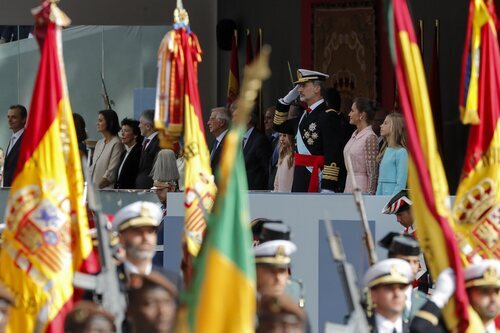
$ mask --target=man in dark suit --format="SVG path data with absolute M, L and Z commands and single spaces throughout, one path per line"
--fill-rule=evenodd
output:
M 274 129 L 281 133 L 294 135 L 296 139 L 294 160 L 295 164 L 292 192 L 343 192 L 343 185 L 341 179 L 341 174 L 343 150 L 343 136 L 338 134 L 341 132 L 340 123 L 336 120 L 338 113 L 334 110 L 328 108 L 323 98 L 325 81 L 329 76 L 319 72 L 303 69 L 299 69 L 297 74 L 298 78 L 296 85 L 285 97 L 278 100 L 274 121 Z M 300 96 L 300 101 L 307 104 L 307 108 L 299 118 L 288 119 L 289 106 Z
M 13 105 L 9 107 L 7 116 L 8 120 L 9 129 L 11 129 L 13 133 L 9 142 L 6 153 L 3 171 L 3 187 L 10 187 L 13 181 L 16 167 L 21 146 L 22 139 L 27 118 L 27 111 L 25 107 L 21 105 Z
M 252 113 L 247 126 L 247 132 L 244 134 L 242 143 L 248 182 L 248 190 L 268 190 L 269 166 L 269 162 L 271 155 L 271 145 L 265 135 L 258 131 L 255 127 L 256 121 L 256 117 L 255 113 Z
M 136 120 L 126 118 L 121 121 L 122 130 L 121 131 L 121 141 L 124 145 L 125 149 L 120 158 L 120 166 L 118 170 L 117 180 L 115 184 L 115 189 L 135 189 L 135 182 L 138 172 L 142 148 L 142 136 L 140 135 L 139 122 Z
M 231 121 L 231 116 L 229 112 L 226 108 L 222 107 L 218 107 L 211 110 L 211 114 L 207 124 L 210 132 L 215 139 L 212 146 L 210 153 L 210 157 L 212 172 L 215 176 L 219 164 L 220 158 L 225 137 L 228 131 Z
M 145 110 L 142 114 L 139 121 L 139 126 L 141 134 L 144 138 L 142 145 L 142 150 L 137 177 L 135 183 L 137 189 L 149 189 L 153 186 L 153 182 L 151 172 L 157 155 L 160 150 L 158 134 L 154 126 L 154 110 Z

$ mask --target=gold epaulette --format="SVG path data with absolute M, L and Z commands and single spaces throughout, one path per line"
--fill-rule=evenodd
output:
M 323 170 L 323 174 L 322 178 L 326 180 L 329 180 L 338 181 L 338 175 L 339 177 L 340 168 L 335 164 L 337 163 L 332 163 L 329 165 L 325 165 Z
M 273 123 L 277 125 L 280 125 L 288 119 L 288 112 L 281 112 L 276 110 L 275 113 Z
M 429 322 L 434 326 L 437 326 L 439 321 L 438 317 L 430 312 L 423 310 L 419 310 L 415 315 L 415 317 L 418 317 L 423 319 Z
M 329 109 L 325 110 L 326 113 L 333 112 L 334 112 L 339 115 L 341 112 L 337 110 L 333 109 Z

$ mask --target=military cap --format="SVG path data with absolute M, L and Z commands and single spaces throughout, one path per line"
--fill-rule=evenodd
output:
M 411 207 L 412 203 L 412 202 L 409 198 L 408 191 L 406 190 L 401 190 L 401 191 L 391 198 L 390 200 L 383 209 L 382 212 L 384 214 L 397 214 L 407 210 Z
M 302 324 L 303 325 L 306 319 L 306 315 L 303 309 L 300 308 L 295 301 L 288 296 L 284 294 L 279 296 L 271 295 L 262 295 L 259 300 L 257 312 L 259 323 L 259 327 L 258 332 L 264 332 L 263 326 L 269 322 L 285 322 L 292 325 Z
M 113 225 L 114 229 L 120 232 L 129 228 L 147 226 L 157 227 L 160 225 L 163 213 L 160 207 L 152 202 L 142 201 L 138 201 L 121 208 L 115 215 Z
M 2 301 L 10 305 L 13 305 L 14 303 L 14 298 L 12 294 L 1 284 L 0 285 L 0 301 Z
M 165 290 L 171 294 L 174 298 L 177 297 L 177 289 L 161 272 L 153 271 L 149 274 L 131 274 L 129 286 L 130 286 L 129 293 L 134 293 L 140 291 L 144 289 L 155 287 L 159 287 Z
M 394 232 L 389 232 L 386 236 L 381 239 L 378 243 L 380 246 L 389 250 L 389 256 L 395 255 L 412 256 L 417 256 L 421 254 L 421 249 L 419 244 L 413 236 L 408 234 L 402 234 Z
M 288 267 L 291 261 L 290 255 L 295 252 L 297 248 L 295 244 L 290 241 L 290 227 L 282 223 L 265 223 L 262 228 L 259 238 L 260 243 L 254 247 L 255 260 L 256 264 L 272 265 L 275 266 Z
M 114 319 L 112 315 L 103 309 L 95 303 L 88 301 L 78 301 L 73 308 L 66 316 L 64 322 L 64 332 L 71 333 L 84 332 L 87 327 L 93 319 L 99 318 L 109 322 L 112 327 L 113 332 L 115 332 L 116 328 L 114 324 Z
M 294 84 L 307 83 L 305 82 L 318 80 L 321 81 L 325 81 L 328 77 L 329 79 L 329 75 L 316 71 L 309 70 L 305 69 L 298 69 L 297 72 L 297 81 L 294 82 Z
M 376 263 L 368 269 L 364 276 L 364 285 L 370 288 L 384 284 L 410 284 L 413 280 L 413 276 L 412 269 L 409 263 L 401 259 L 391 258 Z
M 464 269 L 464 276 L 466 288 L 473 287 L 489 287 L 500 288 L 500 260 L 496 259 L 488 259 L 484 260 L 477 264 L 472 264 L 468 266 Z
M 260 244 L 260 237 L 262 230 L 263 225 L 267 223 L 282 223 L 282 221 L 278 220 L 272 220 L 265 218 L 256 218 L 250 222 L 250 226 L 252 231 L 253 239 L 253 246 Z

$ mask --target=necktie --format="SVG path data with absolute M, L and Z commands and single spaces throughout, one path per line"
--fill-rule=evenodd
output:
M 8 148 L 6 153 L 6 157 L 9 154 L 13 147 L 15 140 L 15 139 L 14 135 L 12 135 L 10 140 Z
M 216 150 L 218 146 L 218 140 L 216 139 L 213 144 L 211 151 L 210 158 L 210 160 L 212 160 Z
M 312 113 L 312 109 L 308 107 L 306 110 L 306 111 L 308 115 L 311 111 Z
M 147 146 L 150 141 L 150 139 L 146 139 L 143 143 L 142 150 L 142 152 L 144 152 Z
M 398 333 L 396 329 L 397 328 L 393 328 L 393 329 L 392 333 Z

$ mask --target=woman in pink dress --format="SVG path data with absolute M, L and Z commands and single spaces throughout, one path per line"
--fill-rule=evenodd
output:
M 274 192 L 291 192 L 292 185 L 293 181 L 294 167 L 294 159 L 292 146 L 293 142 L 293 138 L 292 135 L 284 134 L 280 134 L 279 145 L 279 154 L 278 165 L 274 183 Z
M 376 134 L 372 130 L 371 124 L 374 118 L 377 107 L 377 102 L 361 97 L 357 97 L 354 101 L 349 114 L 349 122 L 357 128 L 346 145 L 343 152 L 347 171 L 347 175 L 346 184 L 344 192 L 349 193 L 354 191 L 352 179 L 353 174 L 357 184 L 363 193 L 375 194 L 377 186 L 378 168 L 376 159 L 378 152 L 378 142 Z M 352 165 L 352 170 L 350 170 L 348 162 L 348 157 L 350 157 Z

